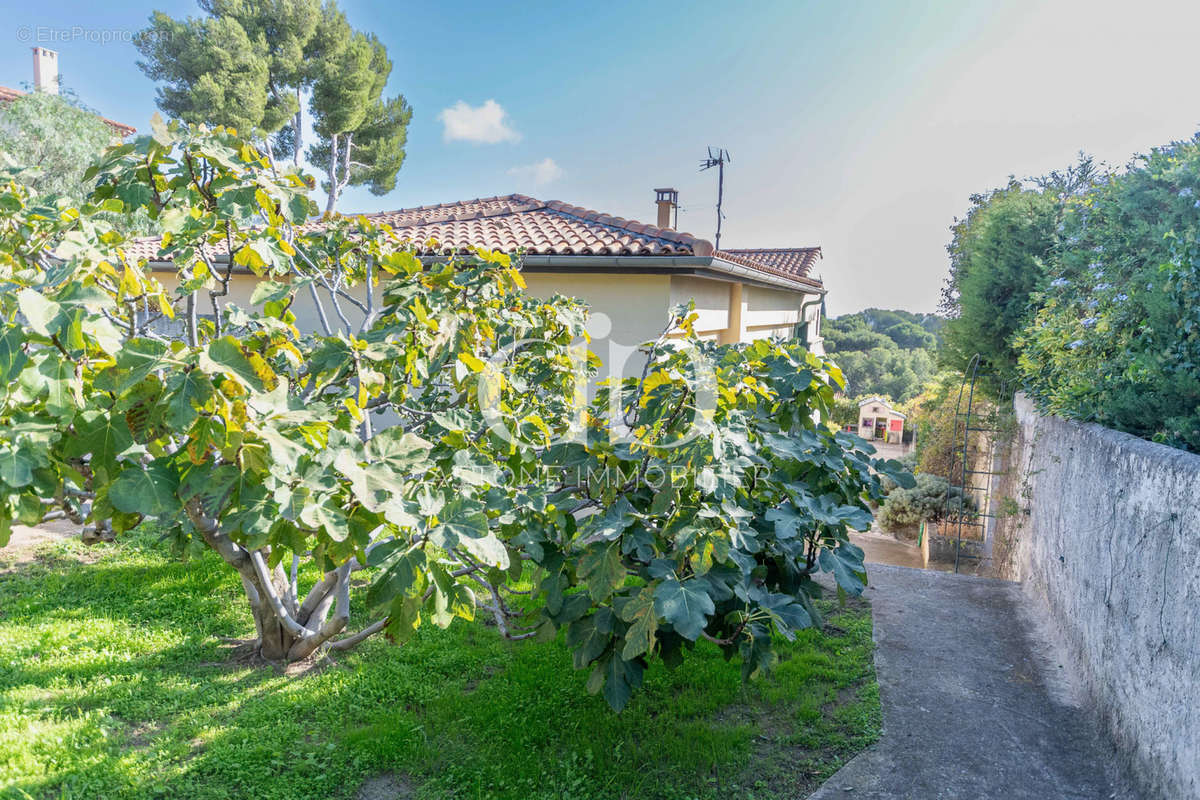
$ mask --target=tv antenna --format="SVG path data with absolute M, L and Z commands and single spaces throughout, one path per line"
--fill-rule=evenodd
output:
M 721 225 L 723 218 L 722 206 L 723 202 L 723 187 L 724 165 L 731 162 L 731 158 L 727 150 L 709 146 L 707 158 L 701 161 L 700 172 L 715 167 L 719 169 L 717 209 L 717 225 L 715 239 L 715 249 L 720 250 Z

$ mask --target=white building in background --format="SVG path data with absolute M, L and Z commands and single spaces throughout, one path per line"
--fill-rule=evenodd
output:
M 876 396 L 859 401 L 859 420 L 856 433 L 863 439 L 880 441 L 890 444 L 902 444 L 907 416 L 901 412 L 894 409 L 887 400 Z

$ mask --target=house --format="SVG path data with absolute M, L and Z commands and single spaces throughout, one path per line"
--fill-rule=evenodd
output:
M 521 266 L 530 293 L 545 297 L 560 294 L 577 297 L 589 303 L 594 318 L 605 315 L 609 325 L 593 338 L 593 348 L 608 365 L 631 362 L 639 344 L 659 337 L 674 306 L 694 299 L 698 316 L 694 329 L 703 337 L 726 344 L 770 337 L 800 337 L 811 350 L 821 355 L 820 317 L 825 288 L 811 273 L 822 254 L 819 247 L 715 250 L 710 242 L 669 227 L 674 190 L 660 190 L 657 225 L 642 223 L 555 201 L 544 201 L 518 194 L 419 207 L 364 215 L 376 223 L 386 223 L 415 244 L 419 255 L 430 258 L 469 251 L 475 247 L 521 254 Z M 157 262 L 157 239 L 142 239 L 129 249 L 131 256 L 148 259 L 160 271 L 163 284 L 173 289 L 172 265 Z M 234 276 L 228 301 L 246 305 L 257 279 L 247 273 Z M 292 308 L 302 328 L 317 329 L 316 307 L 303 294 Z
M 35 91 L 58 95 L 59 88 L 58 52 L 44 48 L 33 46 L 34 80 Z M 104 117 L 99 118 L 112 129 L 115 139 L 119 141 L 136 132 L 136 128 Z M 0 86 L 0 104 L 6 104 L 26 95 L 26 92 L 8 87 Z
M 859 402 L 859 420 L 857 430 L 858 435 L 865 439 L 882 441 L 889 444 L 902 444 L 906 415 L 894 409 L 888 401 L 878 397 L 865 398 Z

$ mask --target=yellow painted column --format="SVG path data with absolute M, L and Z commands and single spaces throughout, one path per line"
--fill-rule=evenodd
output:
M 731 344 L 741 342 L 745 333 L 743 318 L 744 303 L 743 298 L 743 285 L 739 283 L 731 283 L 729 290 L 728 317 L 727 328 L 720 334 L 718 344 Z

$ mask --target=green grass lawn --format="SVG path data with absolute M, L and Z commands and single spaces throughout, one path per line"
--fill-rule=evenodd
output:
M 236 663 L 219 637 L 249 637 L 253 628 L 233 575 L 213 555 L 184 564 L 144 536 L 117 546 L 52 545 L 36 563 L 0 576 L 0 798 L 280 798 L 353 798 L 364 780 L 389 771 L 415 798 L 792 798 L 806 793 L 879 735 L 880 711 L 871 658 L 871 619 L 862 602 L 831 611 L 832 633 L 803 632 L 771 678 L 742 685 L 738 665 L 726 663 L 716 647 L 703 642 L 679 670 L 653 665 L 643 688 L 619 716 L 584 689 L 587 672 L 574 672 L 562 643 L 506 643 L 483 625 L 458 623 L 444 631 L 426 627 L 404 648 L 373 640 L 329 667 L 293 677 Z

